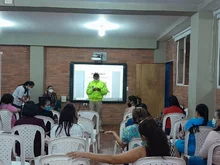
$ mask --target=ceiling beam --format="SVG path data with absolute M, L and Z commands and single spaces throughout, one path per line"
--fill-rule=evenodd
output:
M 0 2 L 0 11 L 28 11 L 51 12 L 56 12 L 75 13 L 108 14 L 113 14 L 134 15 L 132 14 L 139 15 L 163 15 L 190 16 L 197 12 L 198 6 L 190 4 L 181 4 L 159 3 L 117 3 L 109 2 L 111 3 L 103 2 L 81 2 L 67 1 L 64 3 L 63 1 L 45 0 L 14 0 L 14 5 L 6 5 L 2 2 Z
M 199 5 L 199 11 L 203 10 L 207 10 L 214 11 L 220 8 L 220 0 L 204 0 L 204 2 Z

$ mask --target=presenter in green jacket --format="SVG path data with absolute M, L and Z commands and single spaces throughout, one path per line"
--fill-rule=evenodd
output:
M 102 102 L 103 96 L 107 94 L 108 92 L 108 90 L 105 83 L 104 82 L 99 80 L 100 77 L 98 73 L 94 73 L 93 76 L 94 80 L 89 83 L 87 89 L 86 94 L 87 92 L 88 97 L 90 102 L 89 101 L 90 110 L 92 110 L 98 112 L 100 117 L 100 125 L 99 130 L 100 132 L 104 132 L 102 128 L 101 116 Z

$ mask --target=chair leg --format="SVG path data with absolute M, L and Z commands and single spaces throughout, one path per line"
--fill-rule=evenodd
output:
M 117 151 L 117 146 L 116 142 L 115 142 L 113 154 L 115 155 Z
M 93 143 L 93 153 L 97 153 L 97 143 Z
M 96 136 L 98 136 L 97 139 L 98 147 L 99 152 L 101 148 L 100 139 L 100 133 Z

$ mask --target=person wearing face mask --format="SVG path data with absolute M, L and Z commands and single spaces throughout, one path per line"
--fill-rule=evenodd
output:
M 137 103 L 137 97 L 132 95 L 130 96 L 128 96 L 128 100 L 127 104 L 128 108 L 125 109 L 124 115 L 129 114 L 127 113 L 132 113 L 133 109 L 136 107 Z
M 23 105 L 26 101 L 30 100 L 30 92 L 31 90 L 34 86 L 35 85 L 33 81 L 26 81 L 25 83 L 18 86 L 15 90 L 12 95 L 13 95 L 14 98 L 13 105 L 14 106 L 17 108 L 22 109 L 22 103 Z
M 214 115 L 214 118 L 212 119 L 212 123 L 214 127 L 213 131 L 210 132 L 206 138 L 204 143 L 201 149 L 200 148 L 199 156 L 191 156 L 188 161 L 188 164 L 191 165 L 206 165 L 207 163 L 208 151 L 211 145 L 217 141 L 219 141 L 220 139 L 220 109 L 216 110 L 216 111 Z M 215 165 L 219 165 L 220 163 L 220 147 L 216 147 L 214 150 L 212 160 L 212 164 Z
M 52 85 L 50 85 L 46 88 L 48 89 L 44 92 L 43 97 L 45 97 L 50 98 L 51 102 L 51 107 L 55 108 L 57 100 L 57 94 L 55 93 Z
M 108 92 L 108 90 L 105 82 L 101 81 L 100 82 L 100 77 L 98 73 L 94 73 L 93 76 L 94 81 L 89 82 L 86 92 L 88 96 L 89 100 L 90 111 L 91 110 L 98 112 L 100 117 L 100 126 L 99 130 L 100 132 L 104 132 L 103 128 L 102 130 L 101 115 L 102 101 L 104 94 L 105 96 Z
M 49 117 L 54 120 L 54 118 L 53 114 L 51 110 L 50 101 L 49 99 L 45 97 L 46 98 L 43 98 L 40 100 L 38 110 L 37 115 Z M 49 132 L 51 127 L 50 128 L 50 123 L 48 123 L 46 124 L 47 132 Z

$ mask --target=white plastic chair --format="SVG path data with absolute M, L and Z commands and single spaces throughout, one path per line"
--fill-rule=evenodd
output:
M 128 120 L 126 119 L 132 118 L 132 113 L 126 113 L 125 115 L 124 113 L 123 120 Z
M 142 139 L 140 138 L 135 138 L 131 140 L 128 144 L 128 149 L 131 150 L 138 146 L 142 146 Z
M 91 144 L 93 147 L 93 152 L 96 153 L 97 153 L 97 149 L 98 149 L 97 147 L 96 134 L 94 134 L 93 128 L 94 130 L 94 125 L 93 121 L 87 118 L 81 117 L 79 117 L 78 120 L 78 125 L 79 123 L 82 127 L 84 131 L 85 132 L 89 134 L 90 136 L 87 143 L 87 145 L 88 149 Z M 88 139 L 88 136 L 87 137 Z
M 51 118 L 46 116 L 38 115 L 34 116 L 39 119 L 42 119 L 44 121 L 45 127 L 49 121 L 50 124 L 50 131 L 54 125 L 54 120 Z
M 162 127 L 163 131 L 165 131 L 166 123 L 167 119 L 170 118 L 171 124 L 171 128 L 170 135 L 174 134 L 173 133 L 173 128 L 174 124 L 173 126 L 174 122 L 175 122 L 182 119 L 185 119 L 185 115 L 182 113 L 172 113 L 165 115 L 163 118 L 163 122 Z
M 67 154 L 69 152 L 75 151 L 90 152 L 86 150 L 87 148 L 86 144 L 87 144 L 86 140 L 81 138 L 75 137 L 62 137 L 64 138 L 59 138 L 49 141 L 48 146 L 48 154 Z
M 88 159 L 82 158 L 77 158 L 73 159 L 65 155 L 46 155 L 48 156 L 44 156 L 40 158 L 40 165 L 90 165 L 90 163 Z
M 96 118 L 96 122 L 94 132 L 95 135 L 96 133 L 96 137 L 98 148 L 99 151 L 100 149 L 100 135 L 99 131 L 100 123 L 100 118 L 99 113 L 96 112 L 92 110 L 82 110 L 78 111 L 78 116 L 80 116 L 86 118 L 87 118 L 93 121 L 94 117 Z
M 5 110 L 0 110 L 0 121 L 2 126 L 2 130 L 5 132 L 11 132 L 12 124 L 11 126 L 11 121 L 13 113 L 9 112 L 11 111 Z
M 7 134 L 0 134 L 0 160 L 1 160 L 0 164 L 3 165 L 29 165 L 29 163 L 25 163 L 24 150 L 24 143 L 22 138 L 17 135 Z M 14 151 L 15 143 L 18 142 L 19 142 L 20 146 L 20 160 L 22 161 L 11 161 L 12 148 Z
M 55 110 L 51 110 L 51 111 L 53 114 L 53 116 L 57 116 L 57 119 L 59 122 L 60 114 L 59 112 Z
M 216 141 L 216 142 L 212 144 L 209 148 L 208 152 L 208 156 L 207 165 L 212 165 L 213 153 L 214 151 L 217 147 L 220 148 L 220 141 Z
M 185 108 L 184 110 L 186 114 L 185 113 L 187 119 L 188 117 L 189 112 L 188 108 Z
M 197 132 L 193 135 L 195 135 L 195 152 L 194 156 L 199 156 L 199 152 L 202 147 L 202 146 L 204 143 L 206 138 L 210 132 L 210 131 L 214 130 L 212 128 L 205 126 L 199 126 L 198 129 L 199 127 L 199 132 Z M 188 131 L 186 131 L 185 139 L 184 154 L 188 155 L 188 144 L 190 132 Z
M 120 125 L 120 129 L 119 136 L 121 139 L 123 131 L 126 126 L 126 121 L 127 123 L 128 119 L 124 120 L 123 120 Z M 113 149 L 113 154 L 116 154 L 118 146 L 119 147 L 120 147 L 118 143 L 116 142 L 118 141 L 115 141 L 114 150 Z M 122 150 L 121 151 L 122 153 Z
M 174 122 L 173 127 L 173 132 L 172 133 L 174 134 L 171 134 L 173 144 L 175 144 L 176 139 L 177 135 L 179 132 L 180 125 L 183 131 L 185 127 L 185 123 L 186 124 L 188 120 L 184 119 L 181 120 L 177 120 L 179 121 Z
M 35 160 L 34 151 L 34 141 L 36 133 L 39 132 L 41 136 L 41 155 L 44 155 L 44 148 L 45 144 L 44 141 L 45 135 L 45 131 L 42 127 L 35 125 L 25 124 L 23 125 L 19 125 L 12 128 L 12 134 L 15 134 L 17 132 L 19 135 L 24 141 L 25 159 L 30 161 Z
M 132 165 L 186 165 L 186 163 L 182 158 L 170 157 L 146 157 L 144 158 L 139 159 Z

